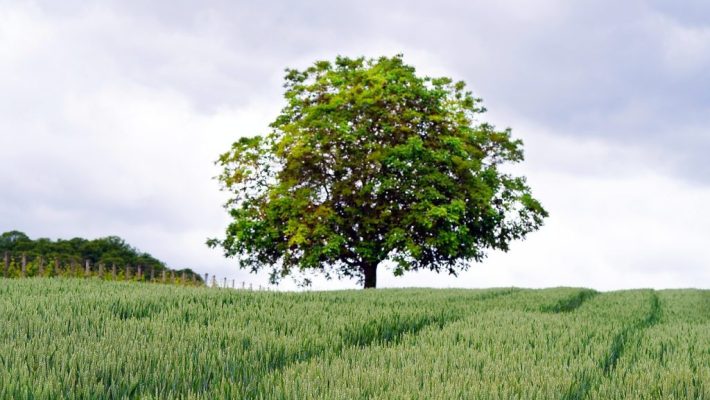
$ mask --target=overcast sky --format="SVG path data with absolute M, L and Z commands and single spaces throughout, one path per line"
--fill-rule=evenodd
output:
M 551 215 L 544 227 L 506 253 L 491 253 L 488 259 L 457 278 L 424 272 L 394 278 L 390 270 L 379 270 L 378 286 L 488 287 L 493 286 L 542 287 L 568 285 L 608 289 L 644 287 L 710 287 L 710 2 L 703 0 L 668 1 L 554 0 L 526 1 L 374 1 L 223 1 L 71 1 L 25 2 L 0 0 L 0 231 L 22 230 L 33 238 L 93 238 L 115 234 L 171 265 L 259 284 L 266 283 L 266 275 L 252 276 L 204 245 L 206 238 L 221 235 L 228 222 L 212 161 L 238 137 L 263 133 L 282 106 L 282 70 L 341 55 L 373 57 L 400 53 L 422 74 L 447 76 L 465 81 L 490 110 L 484 118 L 500 127 L 510 127 L 525 143 L 526 161 L 518 167 Z M 317 281 L 314 289 L 356 288 L 355 281 Z

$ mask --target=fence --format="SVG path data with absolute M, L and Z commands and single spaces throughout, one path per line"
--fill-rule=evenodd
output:
M 150 282 L 196 286 L 205 284 L 197 274 L 165 268 L 144 267 L 140 265 L 118 265 L 114 263 L 107 264 L 102 262 L 94 263 L 87 259 L 82 260 L 72 257 L 29 255 L 25 253 L 15 254 L 4 252 L 0 276 L 7 278 L 42 277 L 82 277 L 86 278 L 93 277 L 108 280 Z
M 140 265 L 136 266 L 127 265 L 119 266 L 115 263 L 93 263 L 86 259 L 79 262 L 76 258 L 52 256 L 32 255 L 22 253 L 18 255 L 5 252 L 0 277 L 9 278 L 52 277 L 69 277 L 98 278 L 106 280 L 146 282 L 172 284 L 192 286 L 205 286 L 213 288 L 225 288 L 249 290 L 272 290 L 267 286 L 255 286 L 251 283 L 242 282 L 238 285 L 235 279 L 230 280 L 226 277 L 219 280 L 214 274 L 209 280 L 209 274 L 205 273 L 203 281 L 197 274 L 167 269 L 156 270 L 152 268 L 144 268 Z
M 235 289 L 248 290 L 269 291 L 273 290 L 268 286 L 264 286 L 260 285 L 256 286 L 251 283 L 247 283 L 242 281 L 238 285 L 236 279 L 228 279 L 226 276 L 222 279 L 217 279 L 216 275 L 212 275 L 211 281 L 209 278 L 209 274 L 205 273 L 204 278 L 205 285 L 212 288 Z

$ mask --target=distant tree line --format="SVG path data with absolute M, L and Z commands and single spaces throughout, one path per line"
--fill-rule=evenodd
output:
M 0 276 L 4 275 L 9 277 L 22 275 L 31 276 L 45 275 L 50 276 L 68 275 L 66 273 L 84 274 L 88 260 L 89 272 L 94 275 L 100 272 L 109 276 L 115 274 L 117 278 L 137 280 L 159 280 L 166 276 L 176 281 L 195 282 L 202 283 L 201 277 L 190 269 L 171 269 L 163 262 L 149 254 L 138 250 L 119 237 L 111 236 L 90 240 L 82 238 L 75 238 L 67 240 L 59 239 L 55 241 L 47 238 L 30 239 L 25 233 L 14 230 L 0 234 L 0 255 L 5 261 L 5 271 L 0 271 Z

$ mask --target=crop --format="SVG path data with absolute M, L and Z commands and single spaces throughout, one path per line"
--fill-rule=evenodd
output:
M 536 290 L 510 288 L 473 290 L 394 289 L 390 290 L 287 293 L 187 287 L 129 282 L 113 282 L 90 279 L 36 278 L 0 281 L 0 399 L 98 398 L 195 399 L 234 398 L 338 399 L 565 398 L 708 398 L 710 331 L 708 327 L 709 291 L 633 291 L 598 293 L 587 289 L 563 288 Z
M 600 398 L 669 399 L 701 399 L 710 398 L 710 291 L 688 290 L 663 291 L 659 295 L 661 312 L 658 319 L 648 328 L 638 333 L 629 340 L 634 350 L 620 360 L 610 377 L 595 391 L 594 396 Z

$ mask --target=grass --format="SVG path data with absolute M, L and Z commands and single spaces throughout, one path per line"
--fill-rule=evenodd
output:
M 661 291 L 641 290 L 601 293 L 578 288 L 455 290 L 406 289 L 296 293 L 256 292 L 93 280 L 35 278 L 20 280 L 0 280 L 0 399 L 93 399 L 97 398 L 186 399 L 240 398 L 251 399 L 441 399 L 470 398 L 505 399 L 710 398 L 710 290 Z

